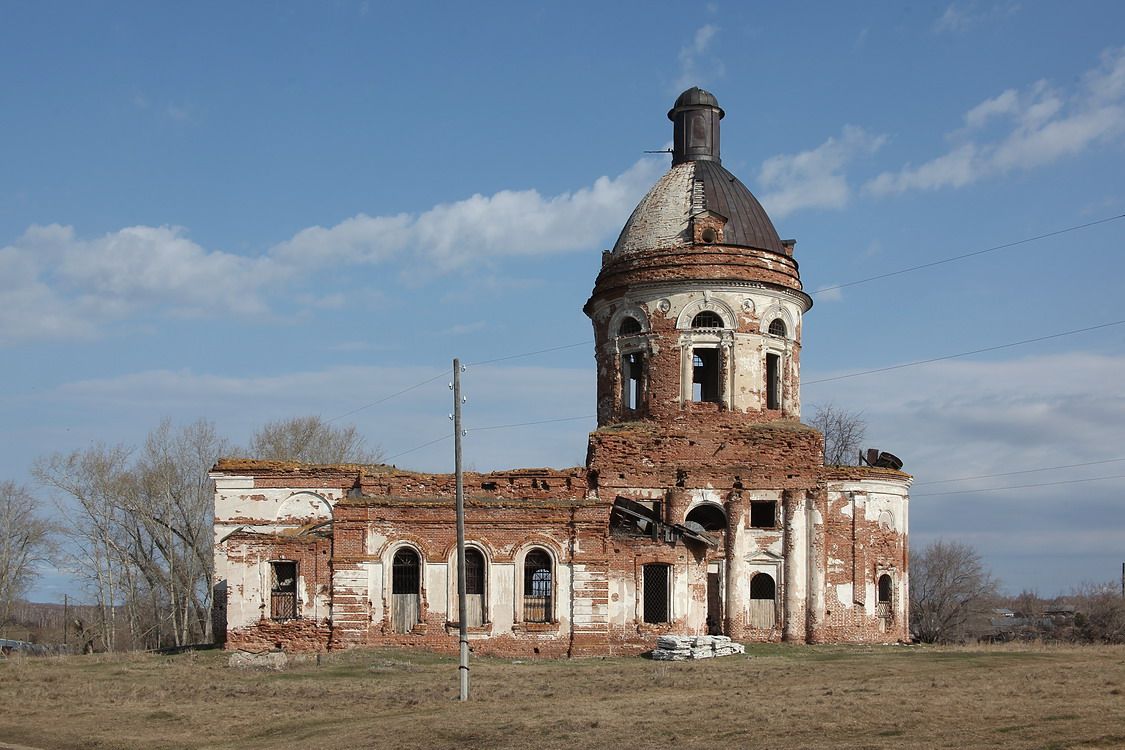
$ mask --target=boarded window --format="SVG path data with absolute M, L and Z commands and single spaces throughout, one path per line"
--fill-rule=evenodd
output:
M 419 621 L 420 583 L 420 560 L 417 552 L 405 546 L 396 552 L 392 564 L 392 616 L 394 633 L 410 633 Z
M 779 318 L 772 321 L 769 325 L 768 332 L 773 335 L 783 337 L 787 336 L 787 327 L 785 323 L 782 319 Z
M 665 623 L 670 621 L 669 593 L 670 573 L 670 566 L 666 564 L 647 564 L 642 567 L 644 597 L 643 602 L 643 618 L 645 623 Z
M 776 507 L 777 505 L 775 501 L 751 501 L 750 525 L 754 528 L 775 528 L 777 524 L 776 515 Z
M 480 551 L 474 548 L 467 548 L 465 552 L 466 623 L 469 627 L 481 627 L 486 619 L 484 615 L 485 580 L 485 563 L 483 555 Z
M 280 561 L 270 563 L 271 586 L 270 593 L 270 607 L 271 619 L 281 621 L 297 618 L 297 564 L 293 562 Z
M 692 350 L 692 381 L 693 385 L 692 400 L 696 402 L 719 402 L 719 350 L 715 348 L 697 348 Z
M 756 573 L 751 580 L 750 593 L 750 627 L 765 629 L 773 628 L 776 623 L 776 586 L 773 577 L 765 573 Z
M 525 557 L 524 568 L 523 619 L 527 622 L 548 622 L 552 620 L 553 573 L 551 556 L 544 550 L 536 548 L 529 551 Z
M 766 408 L 772 410 L 781 409 L 781 358 L 779 354 L 766 354 Z

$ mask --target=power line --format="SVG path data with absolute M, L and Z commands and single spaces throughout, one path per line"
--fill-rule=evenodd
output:
M 1118 320 L 1078 329 L 977 349 L 969 351 L 873 369 L 809 381 L 804 381 L 803 385 L 809 385 L 840 380 L 927 364 L 979 354 L 1058 338 L 1124 324 L 1125 320 Z
M 880 274 L 865 278 L 813 290 L 810 294 L 816 294 L 862 284 L 919 270 L 989 253 L 1008 248 L 1075 231 L 1101 224 L 1118 220 L 1125 218 L 1125 213 L 1066 228 L 1006 243 L 983 249 Z
M 1055 470 L 1081 467 L 1125 461 L 1125 457 L 1119 458 L 1038 468 L 999 473 L 955 478 L 914 483 L 914 487 L 926 485 L 931 485 L 988 478 L 992 478 Z
M 1089 478 L 1051 482 L 1037 483 L 971 490 L 962 490 L 933 493 L 911 494 L 911 498 L 967 494 L 1017 489 L 1065 485 L 1125 478 L 1125 475 L 1112 475 L 1112 476 Z
M 380 404 L 440 379 L 446 377 L 447 373 L 441 373 L 435 376 L 417 383 L 370 403 L 352 410 L 346 413 L 327 420 L 327 422 L 333 422 Z
M 478 362 L 466 363 L 466 366 L 477 366 L 531 356 L 593 344 L 592 340 L 585 340 L 585 341 L 522 353 L 504 356 Z
M 582 420 L 587 419 L 593 419 L 597 415 L 583 415 L 583 416 L 560 418 L 556 418 L 501 425 L 473 428 L 469 428 L 469 432 L 477 432 L 512 428 L 535 425 L 561 422 Z

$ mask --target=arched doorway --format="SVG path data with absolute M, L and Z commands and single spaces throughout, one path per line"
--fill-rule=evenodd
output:
M 715 635 L 723 633 L 723 622 L 722 561 L 712 558 L 707 567 L 707 604 L 706 627 L 709 634 Z M 713 503 L 703 503 L 693 508 L 685 518 L 685 525 L 699 527 L 719 540 L 721 550 L 725 541 L 725 532 L 727 528 L 727 517 L 722 507 Z

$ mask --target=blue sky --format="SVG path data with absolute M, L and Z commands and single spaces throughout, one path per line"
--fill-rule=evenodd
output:
M 238 444 L 268 420 L 313 413 L 355 424 L 401 466 L 441 472 L 453 468 L 450 440 L 405 452 L 450 432 L 445 378 L 363 409 L 446 369 L 454 355 L 472 363 L 590 340 L 582 309 L 601 259 L 638 199 L 666 168 L 671 127 L 665 115 L 680 90 L 696 84 L 715 92 L 723 108 L 723 162 L 759 196 L 783 237 L 795 237 L 805 288 L 815 290 L 1125 214 L 1125 7 L 1119 3 L 611 4 L 389 4 L 343 1 L 315 4 L 0 3 L 0 383 L 0 477 L 35 486 L 27 470 L 36 457 L 101 441 L 136 445 L 165 415 L 183 424 L 203 416 Z M 926 269 L 815 294 L 802 350 L 805 407 L 829 401 L 865 415 L 869 443 L 898 454 L 917 479 L 911 511 L 912 544 L 953 537 L 975 545 L 1008 589 L 1054 595 L 1084 581 L 1113 580 L 1125 558 L 1124 479 L 1125 464 L 1125 324 L 956 359 L 838 380 L 829 378 L 1125 320 L 1121 219 Z M 466 462 L 475 469 L 582 464 L 595 403 L 592 346 L 583 345 L 467 369 Z M 54 601 L 72 585 L 59 575 L 45 578 L 34 595 Z M 572 417 L 570 421 L 484 431 L 474 428 Z M 1034 472 L 954 482 L 946 480 L 1039 469 Z

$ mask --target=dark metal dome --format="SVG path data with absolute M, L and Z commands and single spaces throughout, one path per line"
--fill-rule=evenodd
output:
M 719 110 L 721 118 L 725 113 L 718 104 L 717 99 L 713 94 L 698 87 L 693 87 L 681 93 L 675 102 L 673 107 L 668 114 L 669 119 L 674 119 L 674 115 L 677 109 L 684 107 L 706 106 L 713 107 Z

